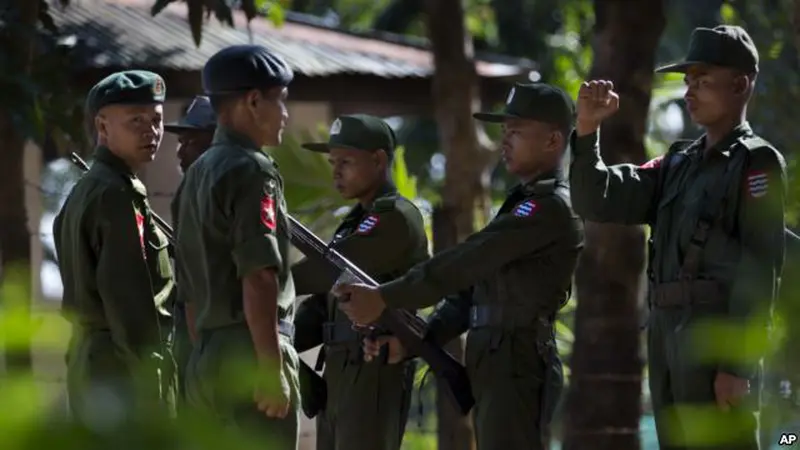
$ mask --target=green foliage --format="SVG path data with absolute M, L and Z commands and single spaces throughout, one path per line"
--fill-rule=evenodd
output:
M 418 197 L 416 177 L 412 176 L 408 171 L 405 161 L 405 149 L 402 147 L 398 147 L 395 152 L 394 163 L 392 169 L 392 175 L 393 181 L 398 190 L 401 195 L 412 200 Z
M 493 47 L 499 45 L 499 36 L 497 22 L 491 0 L 468 0 L 465 9 L 467 29 L 470 35 L 477 39 L 479 39 Z
M 59 40 L 60 36 L 52 31 L 23 23 L 16 8 L 12 6 L 2 11 L 0 19 L 4 24 L 0 29 L 0 88 L 3 94 L 0 98 L 0 107 L 11 115 L 13 126 L 25 138 L 30 138 L 42 146 L 48 136 L 63 145 L 81 146 L 84 142 L 82 127 L 83 121 L 82 100 L 76 96 L 72 88 L 68 69 L 70 61 L 70 47 Z M 31 39 L 34 47 L 34 54 L 29 65 L 27 49 L 23 43 Z M 46 53 L 48 58 L 38 58 L 38 52 Z
M 553 70 L 551 78 L 543 81 L 558 85 L 574 98 L 576 98 L 581 83 L 587 78 L 591 64 L 592 55 L 590 42 L 591 32 L 594 20 L 592 2 L 588 0 L 572 0 L 564 1 L 561 13 L 564 27 L 556 34 L 549 37 L 548 42 L 553 52 Z

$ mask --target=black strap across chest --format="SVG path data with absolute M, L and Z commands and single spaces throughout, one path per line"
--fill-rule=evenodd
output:
M 740 181 L 750 151 L 742 145 L 737 145 L 731 150 L 732 154 L 728 160 L 721 174 L 715 178 L 702 199 L 697 221 L 679 271 L 679 280 L 684 281 L 690 281 L 696 279 L 699 274 L 703 251 L 713 228 L 721 223 L 726 202 L 726 197 L 731 183 Z M 686 154 L 676 151 L 671 151 L 665 157 L 659 176 L 657 202 L 661 199 L 668 175 L 676 173 L 672 170 L 677 167 L 688 158 Z M 651 246 L 651 257 L 653 252 Z

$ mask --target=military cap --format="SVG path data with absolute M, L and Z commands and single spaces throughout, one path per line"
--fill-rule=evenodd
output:
M 705 64 L 742 70 L 749 73 L 758 73 L 759 56 L 758 51 L 750 36 L 741 26 L 720 25 L 714 28 L 699 27 L 693 30 L 690 40 L 688 52 L 684 61 L 657 68 L 656 73 L 666 73 L 670 72 L 685 73 L 688 68 L 697 64 Z
M 562 90 L 554 86 L 544 83 L 516 83 L 509 93 L 504 109 L 500 112 L 494 113 L 482 112 L 476 113 L 472 116 L 478 120 L 488 122 L 502 122 L 509 118 L 527 119 L 559 125 L 565 128 L 571 127 L 574 119 L 574 105 L 572 99 Z
M 204 66 L 202 73 L 202 83 L 204 91 L 208 95 L 242 92 L 254 89 L 266 89 L 277 86 L 286 86 L 293 80 L 293 71 L 281 57 L 258 45 L 236 45 L 222 49 L 211 57 Z
M 188 108 L 185 114 L 179 121 L 171 123 L 165 124 L 164 128 L 166 132 L 179 133 L 184 131 L 197 130 L 214 131 L 216 127 L 216 116 L 212 108 L 209 98 L 205 96 L 196 96 Z
M 86 102 L 86 111 L 93 116 L 105 106 L 116 104 L 140 104 L 163 103 L 165 99 L 166 88 L 163 78 L 159 75 L 150 71 L 136 70 L 131 70 L 114 73 L 108 76 L 96 84 L 89 92 Z
M 382 149 L 390 155 L 394 152 L 396 144 L 396 138 L 393 130 L 387 123 L 378 117 L 362 114 L 340 116 L 331 125 L 328 142 L 322 143 L 303 143 L 302 147 L 312 151 L 327 153 L 333 148 L 343 148 L 370 151 L 375 151 Z

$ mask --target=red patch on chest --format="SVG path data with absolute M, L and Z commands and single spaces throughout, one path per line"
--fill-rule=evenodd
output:
M 274 199 L 271 195 L 265 194 L 261 201 L 260 206 L 260 218 L 262 223 L 265 227 L 271 231 L 274 231 L 276 227 L 276 217 Z
M 140 243 L 143 253 L 145 249 L 144 238 L 144 234 L 145 218 L 140 212 L 136 211 L 135 216 L 137 228 L 140 240 Z

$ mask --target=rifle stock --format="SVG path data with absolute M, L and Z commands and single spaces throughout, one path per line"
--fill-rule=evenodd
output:
M 434 374 L 446 388 L 444 393 L 464 416 L 469 413 L 475 402 L 472 393 L 470 382 L 465 369 L 454 357 L 440 347 L 425 339 L 426 322 L 407 310 L 386 308 L 378 321 L 381 326 L 392 332 L 409 352 L 420 357 L 427 363 Z M 297 220 L 289 216 L 292 244 L 306 255 L 321 257 L 344 272 L 348 272 L 360 282 L 373 287 L 378 286 L 377 282 L 341 254 L 328 246 Z
M 306 395 L 301 395 L 301 407 L 307 417 L 312 418 L 316 416 L 320 411 L 324 410 L 327 397 L 327 385 L 325 381 L 314 369 L 307 365 L 304 361 L 300 360 L 300 366 L 299 373 L 302 384 L 301 389 Z M 168 223 L 154 212 L 152 212 L 152 216 L 156 225 L 165 234 L 171 246 L 175 247 L 174 231 Z M 89 166 L 80 156 L 73 152 L 70 156 L 71 162 L 84 172 L 89 171 Z

